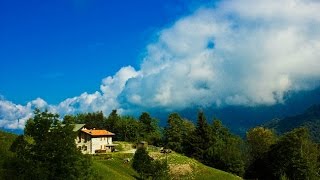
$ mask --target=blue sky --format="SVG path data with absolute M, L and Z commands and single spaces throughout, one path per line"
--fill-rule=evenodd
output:
M 76 96 L 86 91 L 93 92 L 99 87 L 102 78 L 114 74 L 122 67 L 128 65 L 138 67 L 145 49 L 146 44 L 152 40 L 158 30 L 170 24 L 176 19 L 192 10 L 191 5 L 178 0 L 174 1 L 149 1 L 145 0 L 137 1 L 71 0 L 47 1 L 38 0 L 32 1 L 11 1 L 5 0 L 0 2 L 0 68 L 0 95 L 17 103 L 25 103 L 35 98 L 40 97 L 51 103 L 55 104 L 69 97 Z
M 47 109 L 52 112 L 62 115 L 82 112 L 103 111 L 106 115 L 116 108 L 122 114 L 136 114 L 142 111 L 150 111 L 167 113 L 189 109 L 206 108 L 220 109 L 228 107 L 254 107 L 271 106 L 287 103 L 287 98 L 302 91 L 312 91 L 320 86 L 320 16 L 318 12 L 320 8 L 320 2 L 316 0 L 270 0 L 266 1 L 248 0 L 201 0 L 113 1 L 96 0 L 24 1 L 16 1 L 2 0 L 0 6 L 0 128 L 22 129 L 27 119 L 32 117 L 33 108 Z

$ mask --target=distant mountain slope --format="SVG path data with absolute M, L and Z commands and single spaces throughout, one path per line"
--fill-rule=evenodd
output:
M 320 141 L 320 105 L 318 104 L 319 105 L 314 105 L 308 108 L 304 113 L 294 116 L 287 117 L 282 119 L 274 119 L 266 123 L 265 126 L 266 127 L 273 129 L 277 132 L 281 134 L 289 131 L 295 128 L 300 127 L 307 127 L 310 131 L 311 136 L 313 140 L 319 143 Z

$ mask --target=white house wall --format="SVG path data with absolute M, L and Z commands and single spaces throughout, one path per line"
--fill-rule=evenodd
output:
M 92 149 L 91 140 L 91 136 L 90 136 L 85 133 L 82 133 L 82 131 L 79 139 L 79 136 L 77 136 L 76 141 L 77 148 L 81 149 L 81 152 L 84 154 L 92 154 L 91 147 Z
M 112 138 L 110 137 L 95 137 L 91 139 L 92 143 L 92 154 L 94 154 L 96 150 L 102 150 L 111 151 L 111 148 L 109 147 L 105 147 L 108 145 L 112 144 Z
M 78 148 L 80 149 L 83 154 L 95 154 L 96 150 L 106 150 L 106 152 L 111 152 L 111 148 L 113 144 L 111 136 L 101 137 L 93 137 L 83 132 L 78 132 L 80 133 L 80 137 L 78 133 L 78 135 L 76 139 L 75 139 L 77 147 Z

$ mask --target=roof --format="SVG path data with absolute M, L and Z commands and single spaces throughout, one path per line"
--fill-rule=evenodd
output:
M 86 133 L 92 136 L 111 136 L 116 134 L 110 132 L 106 130 L 98 130 L 92 129 L 94 130 L 90 129 L 92 130 L 85 129 L 82 129 L 81 131 Z
M 83 128 L 85 125 L 86 124 L 72 124 L 70 125 L 74 126 L 73 131 L 76 132 Z M 62 127 L 66 126 L 64 125 L 66 124 L 61 124 Z
M 74 132 L 76 132 L 83 128 L 86 124 L 69 124 L 72 126 L 73 126 L 72 132 L 73 131 Z M 65 127 L 66 125 L 65 124 L 61 124 L 61 127 Z M 57 127 L 55 126 L 51 126 L 50 129 Z
M 73 131 L 76 132 L 83 128 L 85 125 L 86 124 L 74 124 L 74 128 Z

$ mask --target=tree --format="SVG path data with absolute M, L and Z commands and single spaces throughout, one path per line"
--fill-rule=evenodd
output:
M 255 127 L 257 128 L 250 129 L 246 134 L 247 144 L 249 149 L 250 158 L 253 160 L 257 159 L 267 152 L 268 152 L 271 146 L 272 145 L 276 143 L 276 136 L 274 132 L 269 129 L 261 127 Z
M 142 179 L 147 178 L 150 174 L 151 166 L 151 162 L 152 160 L 145 148 L 138 148 L 135 153 L 133 158 L 132 165 L 133 169 L 138 172 L 140 176 Z
M 311 141 L 309 133 L 306 128 L 297 128 L 283 135 L 276 144 L 272 146 L 270 151 L 268 153 L 268 162 L 265 168 L 269 168 L 272 173 L 272 178 L 279 178 L 285 174 L 289 179 L 318 179 L 320 178 L 318 173 L 319 169 L 318 159 L 319 157 L 319 152 L 316 144 Z
M 182 153 L 183 149 L 183 145 L 182 147 L 183 141 L 183 129 L 184 129 L 183 125 L 183 121 L 181 117 L 176 113 L 172 113 L 174 114 L 170 114 L 168 119 L 167 126 L 164 131 L 165 145 L 166 147 L 171 149 L 177 152 Z
M 168 165 L 166 161 L 157 160 L 153 160 L 151 164 L 151 177 L 153 180 L 157 180 L 164 179 L 162 180 L 169 179 L 170 179 L 169 173 L 169 169 Z
M 198 114 L 198 116 L 197 125 L 195 130 L 190 136 L 189 144 L 187 150 L 186 154 L 193 157 L 202 162 L 205 160 L 205 154 L 208 149 L 212 143 L 212 132 L 206 120 L 206 118 L 203 112 L 201 110 Z
M 187 145 L 189 137 L 195 129 L 195 127 L 193 123 L 185 119 L 182 119 L 178 113 L 173 113 L 169 115 L 167 125 L 165 128 L 164 133 L 164 140 L 166 148 L 169 148 L 179 153 L 185 153 L 187 148 Z
M 16 179 L 89 179 L 91 172 L 91 160 L 87 157 L 81 154 L 81 152 L 77 150 L 75 143 L 75 137 L 76 135 L 73 131 L 73 126 L 69 124 L 62 126 L 57 114 L 52 114 L 46 111 L 42 112 L 35 110 L 35 114 L 33 118 L 29 119 L 26 124 L 24 136 L 20 136 L 12 145 L 11 150 L 15 151 L 17 155 L 11 162 L 7 164 L 8 169 L 10 169 L 10 178 Z M 32 138 L 31 142 L 25 139 L 28 136 Z
M 169 179 L 169 169 L 166 161 L 154 160 L 149 156 L 147 151 L 145 148 L 141 147 L 142 148 L 138 148 L 133 158 L 132 165 L 133 169 L 139 173 L 141 179 L 147 179 L 150 177 L 155 180 L 164 179 Z
M 262 178 L 268 174 L 272 173 L 268 171 L 267 170 L 266 166 L 267 164 L 266 156 L 269 151 L 270 151 L 270 147 L 276 143 L 277 138 L 273 131 L 269 129 L 261 127 L 251 128 L 246 134 L 247 152 L 248 155 L 247 158 L 248 163 L 245 177 L 248 178 Z
M 160 129 L 158 125 L 158 121 L 150 116 L 150 114 L 146 112 L 144 112 L 140 115 L 139 119 L 140 129 L 139 134 L 140 140 L 146 140 L 149 144 L 158 145 L 161 143 L 161 136 Z
M 140 115 L 139 120 L 140 124 L 141 123 L 143 127 L 142 127 L 145 133 L 150 133 L 155 131 L 156 129 L 156 125 L 154 121 L 151 117 L 149 113 L 145 112 L 144 112 Z
M 124 141 L 137 142 L 139 138 L 139 131 L 140 125 L 138 121 L 133 117 L 129 116 L 125 116 L 121 117 L 121 122 L 120 120 L 117 132 L 118 136 L 118 140 Z
M 105 127 L 105 118 L 103 113 L 101 112 L 103 111 L 97 111 L 99 112 L 86 113 L 82 113 L 75 115 L 68 115 L 64 116 L 63 123 L 64 124 L 86 124 L 86 127 L 90 129 L 96 128 L 99 129 L 104 129 Z
M 243 155 L 244 155 L 242 150 L 243 142 L 240 138 L 236 136 L 231 134 L 227 128 L 223 126 L 221 121 L 217 120 L 214 120 L 212 126 L 212 135 L 209 148 L 205 152 L 205 158 L 203 162 L 209 166 L 242 176 L 244 172 L 244 160 Z
M 112 111 L 107 118 L 105 122 L 106 129 L 111 132 L 116 134 L 115 139 L 116 140 L 118 140 L 120 135 L 118 134 L 119 130 L 120 123 L 121 119 L 122 118 L 118 115 L 117 110 L 112 110 Z

